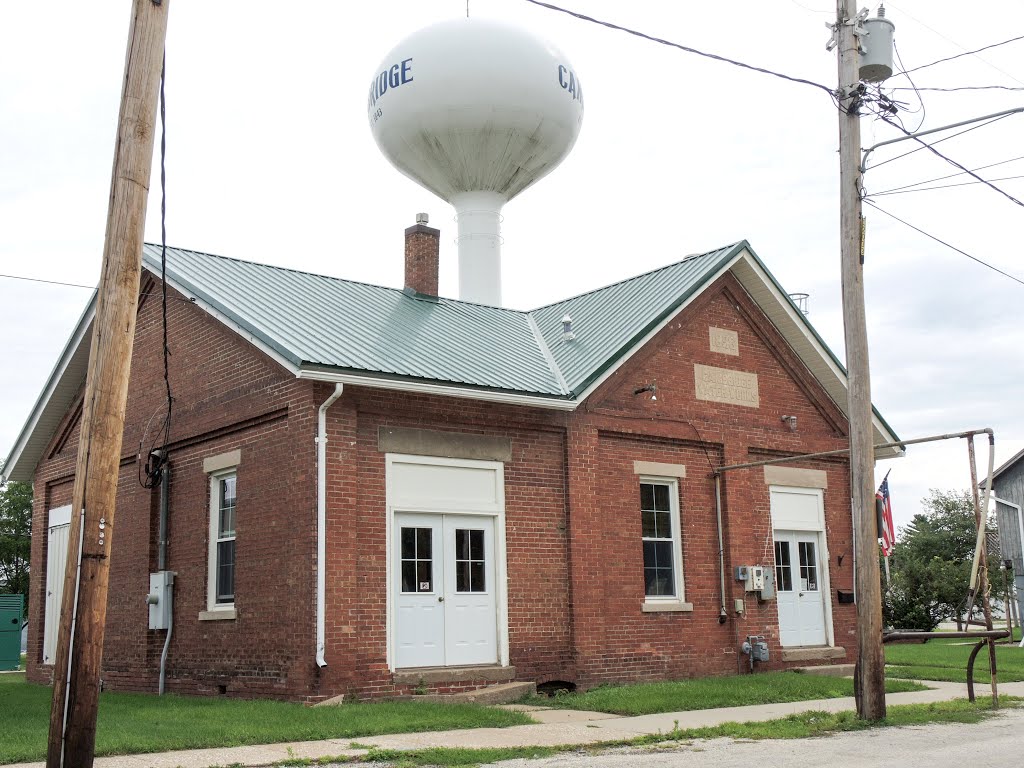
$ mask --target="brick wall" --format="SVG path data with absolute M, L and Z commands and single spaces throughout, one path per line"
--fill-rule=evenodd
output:
M 169 691 L 311 699 L 346 693 L 367 697 L 410 693 L 389 674 L 386 643 L 385 459 L 376 442 L 381 425 L 508 437 L 513 455 L 505 467 L 509 656 L 520 680 L 577 682 L 582 688 L 603 682 L 730 673 L 746 668 L 737 646 L 747 634 L 765 634 L 773 651 L 771 668 L 779 668 L 777 604 L 748 598 L 741 617 L 732 610 L 741 585 L 726 578 L 727 623 L 719 624 L 721 602 L 712 465 L 844 447 L 844 418 L 737 282 L 726 275 L 605 381 L 579 409 L 570 413 L 349 386 L 328 411 L 326 668 L 315 667 L 316 412 L 334 386 L 302 382 L 174 292 L 170 305 L 171 385 L 176 399 L 170 445 L 172 463 L 169 568 L 178 572 L 174 632 L 168 663 Z M 140 304 L 113 544 L 104 674 L 110 687 L 154 691 L 164 632 L 148 631 L 144 595 L 156 563 L 157 494 L 138 486 L 136 452 L 157 443 L 165 409 L 159 302 L 149 295 Z M 693 611 L 645 613 L 636 460 L 686 465 L 686 477 L 679 480 L 686 599 Z M 209 486 L 202 459 L 239 449 L 236 618 L 229 621 L 199 621 L 206 606 Z M 728 472 L 723 479 L 725 567 L 771 562 L 769 492 L 761 469 Z M 828 474 L 824 495 L 835 644 L 853 647 L 854 607 L 835 603 L 835 591 L 853 586 L 846 461 L 800 463 Z M 72 408 L 35 474 L 34 530 L 46 531 L 45 510 L 69 502 L 78 436 L 76 411 Z M 697 399 L 693 364 L 757 373 L 760 401 L 758 408 Z M 45 571 L 45 535 L 34 538 L 29 679 L 47 680 L 50 668 L 41 664 Z M 739 355 L 725 355 L 710 349 L 708 326 L 736 332 Z M 798 416 L 796 432 L 781 420 L 782 414 Z M 656 382 L 656 400 L 636 389 Z
M 167 690 L 183 693 L 229 693 L 254 696 L 308 697 L 315 683 L 313 570 L 315 566 L 315 409 L 312 384 L 302 382 L 172 290 L 168 307 L 171 389 L 175 399 L 169 444 L 170 480 L 168 569 L 176 571 L 174 627 L 167 668 Z M 166 408 L 158 286 L 144 276 L 132 364 L 115 520 L 110 530 L 112 551 L 103 665 L 104 684 L 114 689 L 155 691 L 165 632 L 148 630 L 148 573 L 156 570 L 159 492 L 141 487 L 138 457 L 162 443 Z M 203 459 L 236 449 L 241 451 L 238 479 L 236 594 L 237 619 L 230 621 L 199 621 L 199 613 L 206 610 L 209 521 L 209 479 L 203 470 Z M 70 411 L 35 473 L 34 530 L 46 531 L 46 510 L 70 502 L 79 435 L 79 408 Z M 33 681 L 48 681 L 53 667 L 41 664 L 45 605 L 46 535 L 33 537 L 32 609 L 27 675 Z

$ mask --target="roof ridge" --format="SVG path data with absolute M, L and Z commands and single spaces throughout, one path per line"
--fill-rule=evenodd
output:
M 711 254 L 733 249 L 740 244 L 747 241 L 741 240 L 701 253 L 691 254 L 678 261 L 620 280 L 547 304 L 537 307 L 530 311 L 531 314 L 579 298 L 586 296 L 637 280 L 662 271 L 667 270 L 694 259 L 702 258 Z
M 550 348 L 547 344 L 532 313 L 527 313 L 526 318 L 529 326 L 537 344 L 546 362 L 554 375 L 563 395 L 571 394 L 571 391 L 563 373 L 558 365 Z

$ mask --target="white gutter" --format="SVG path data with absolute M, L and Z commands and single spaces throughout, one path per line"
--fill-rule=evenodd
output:
M 326 489 L 327 461 L 326 411 L 343 393 L 344 385 L 338 382 L 334 392 L 320 407 L 318 413 L 317 452 L 317 524 L 316 641 L 316 665 L 321 668 L 327 666 L 325 655 L 325 629 L 326 553 Z
M 570 400 L 541 395 L 536 396 L 487 390 L 480 390 L 448 385 L 442 385 L 393 379 L 302 369 L 295 376 L 300 379 L 346 384 L 382 389 L 486 401 L 490 402 L 567 411 L 575 410 L 581 400 Z

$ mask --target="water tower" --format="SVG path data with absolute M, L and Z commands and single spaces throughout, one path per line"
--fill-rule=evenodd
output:
M 583 116 L 583 94 L 579 78 L 565 56 L 552 45 L 516 27 L 480 18 L 461 18 L 432 25 L 407 37 L 384 58 L 371 84 L 368 102 L 368 122 L 381 153 L 402 173 L 453 205 L 457 213 L 459 262 L 459 299 L 496 306 L 501 304 L 500 255 L 501 206 L 559 165 L 576 142 Z

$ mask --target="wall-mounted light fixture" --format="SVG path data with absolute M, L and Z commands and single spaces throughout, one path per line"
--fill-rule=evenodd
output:
M 783 415 L 780 420 L 785 423 L 789 426 L 790 431 L 795 432 L 797 428 L 797 416 L 793 415 Z

